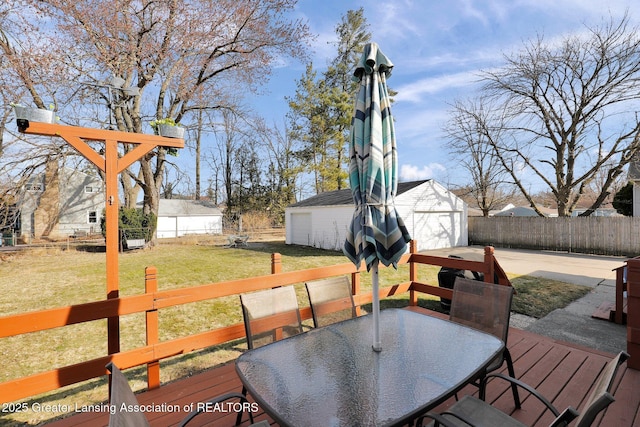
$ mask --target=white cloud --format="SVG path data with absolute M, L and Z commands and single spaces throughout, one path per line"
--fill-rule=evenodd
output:
M 437 173 L 446 171 L 446 168 L 442 165 L 438 163 L 429 163 L 431 164 L 421 167 L 417 166 L 408 164 L 402 165 L 400 171 L 400 181 L 405 181 L 405 182 L 418 180 L 429 179 L 433 178 Z
M 477 72 L 461 72 L 459 73 L 449 74 L 421 79 L 411 83 L 403 85 L 397 88 L 398 93 L 395 97 L 395 101 L 421 102 L 424 100 L 424 96 L 453 89 L 458 89 L 462 87 L 469 86 L 477 83 L 479 79 Z

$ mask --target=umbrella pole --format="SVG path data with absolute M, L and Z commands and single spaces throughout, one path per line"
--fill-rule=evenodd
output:
M 378 261 L 375 261 L 372 267 L 372 292 L 373 296 L 372 301 L 372 309 L 373 315 L 374 329 L 373 350 L 379 353 L 382 349 L 380 335 L 379 315 L 380 313 L 379 288 Z

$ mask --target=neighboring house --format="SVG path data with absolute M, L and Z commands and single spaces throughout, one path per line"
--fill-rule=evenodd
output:
M 590 214 L 590 216 L 595 217 L 620 217 L 624 215 L 618 213 L 615 208 L 599 208 Z M 571 216 L 576 217 L 587 211 L 586 208 L 573 209 Z
M 157 228 L 157 238 L 166 238 L 178 237 L 190 234 L 222 234 L 222 221 L 223 213 L 213 203 L 206 201 L 171 199 L 160 199 L 159 204 Z
M 74 169 L 64 167 L 60 168 L 53 162 L 47 165 L 45 172 L 28 180 L 24 187 L 17 207 L 19 211 L 19 219 L 16 232 L 22 240 L 27 241 L 32 238 L 65 238 L 79 231 L 87 233 L 100 233 L 100 222 L 105 203 L 104 183 L 99 176 L 92 176 Z
M 463 201 L 443 186 L 432 180 L 399 183 L 395 203 L 398 212 L 407 227 L 412 238 L 417 241 L 419 250 L 464 246 L 468 245 L 467 206 Z M 341 250 L 354 212 L 354 205 L 351 190 L 346 189 L 323 193 L 291 205 L 286 208 L 285 213 L 286 243 L 303 245 L 332 250 Z
M 502 216 L 528 217 L 538 217 L 538 214 L 533 208 L 525 206 L 511 206 L 493 214 L 493 216 L 501 217 Z M 544 208 L 540 208 L 541 212 L 547 217 L 554 216 L 552 210 Z M 555 211 L 555 216 L 557 216 L 557 211 Z

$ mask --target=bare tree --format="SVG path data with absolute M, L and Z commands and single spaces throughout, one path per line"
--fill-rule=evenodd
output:
M 220 171 L 222 178 L 222 185 L 224 189 L 224 194 L 227 205 L 227 211 L 234 211 L 234 186 L 241 180 L 239 173 L 241 172 L 240 161 L 238 154 L 243 144 L 245 144 L 248 138 L 248 133 L 245 127 L 245 123 L 241 116 L 230 110 L 223 110 L 221 113 L 221 125 L 216 129 L 214 129 L 215 144 L 215 148 L 211 150 L 210 160 L 213 168 Z
M 469 173 L 472 181 L 470 185 L 464 187 L 468 190 L 467 196 L 471 198 L 486 218 L 489 212 L 513 198 L 514 188 L 513 183 L 508 180 L 510 176 L 503 166 L 494 148 L 495 139 L 500 139 L 503 128 L 504 115 L 496 107 L 491 105 L 487 100 L 480 98 L 477 100 L 457 101 L 453 104 L 449 120 L 443 128 L 449 139 L 449 151 Z
M 504 104 L 507 114 L 504 126 L 492 130 L 493 136 L 489 139 L 498 157 L 524 195 L 537 208 L 522 177 L 522 170 L 530 172 L 550 189 L 556 199 L 559 216 L 568 216 L 597 175 L 605 171 L 605 178 L 599 186 L 600 192 L 585 215 L 592 213 L 609 195 L 610 189 L 640 147 L 640 119 L 637 112 L 640 107 L 640 30 L 629 25 L 629 19 L 627 15 L 617 23 L 613 20 L 599 27 L 589 28 L 587 33 L 567 36 L 558 44 L 545 42 L 542 37 L 527 44 L 520 53 L 506 57 L 507 65 L 498 69 L 484 72 L 484 93 L 493 97 L 495 105 Z
M 263 121 L 256 121 L 256 135 L 261 146 L 265 148 L 266 154 L 268 156 L 269 168 L 267 176 L 267 183 L 270 193 L 270 202 L 268 208 L 272 210 L 272 214 L 278 221 L 283 222 L 285 209 L 289 204 L 296 202 L 296 181 L 304 169 L 295 153 L 297 152 L 296 143 L 291 137 L 285 123 L 282 130 L 275 125 L 271 128 L 267 127 Z
M 268 76 L 274 63 L 284 57 L 306 59 L 306 42 L 310 36 L 305 23 L 288 18 L 287 13 L 295 7 L 295 0 L 218 0 L 214 2 L 202 0 L 119 0 L 107 7 L 104 3 L 88 0 L 25 0 L 20 7 L 10 10 L 11 16 L 20 18 L 26 23 L 34 20 L 33 32 L 24 32 L 13 38 L 13 42 L 43 48 L 33 53 L 21 47 L 10 49 L 20 61 L 6 62 L 14 74 L 25 78 L 13 83 L 27 88 L 28 98 L 37 105 L 44 104 L 42 93 L 55 81 L 42 78 L 35 81 L 33 76 L 57 76 L 57 84 L 65 88 L 68 104 L 80 104 L 87 96 L 86 86 L 102 89 L 114 78 L 122 79 L 125 87 L 134 88 L 138 91 L 109 90 L 108 96 L 103 89 L 101 95 L 110 110 L 109 117 L 120 131 L 137 132 L 150 131 L 147 122 L 168 117 L 186 125 L 197 121 L 198 111 L 233 108 L 233 101 L 238 93 L 256 91 Z M 134 192 L 137 184 L 144 192 L 144 211 L 157 213 L 159 194 L 165 174 L 167 149 L 160 147 L 139 161 L 139 170 L 130 170 L 123 184 L 125 193 Z M 34 80 L 33 89 L 27 84 L 29 79 Z

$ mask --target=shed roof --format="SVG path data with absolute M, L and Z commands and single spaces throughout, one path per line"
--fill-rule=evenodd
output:
M 159 202 L 158 216 L 212 216 L 210 215 L 218 216 L 223 214 L 212 202 L 200 200 L 170 199 L 160 199 Z
M 288 207 L 302 207 L 325 206 L 350 205 L 354 205 L 351 189 L 342 189 L 333 191 L 325 192 L 290 205 Z M 398 183 L 397 195 L 400 195 L 430 180 L 422 180 L 417 181 Z

